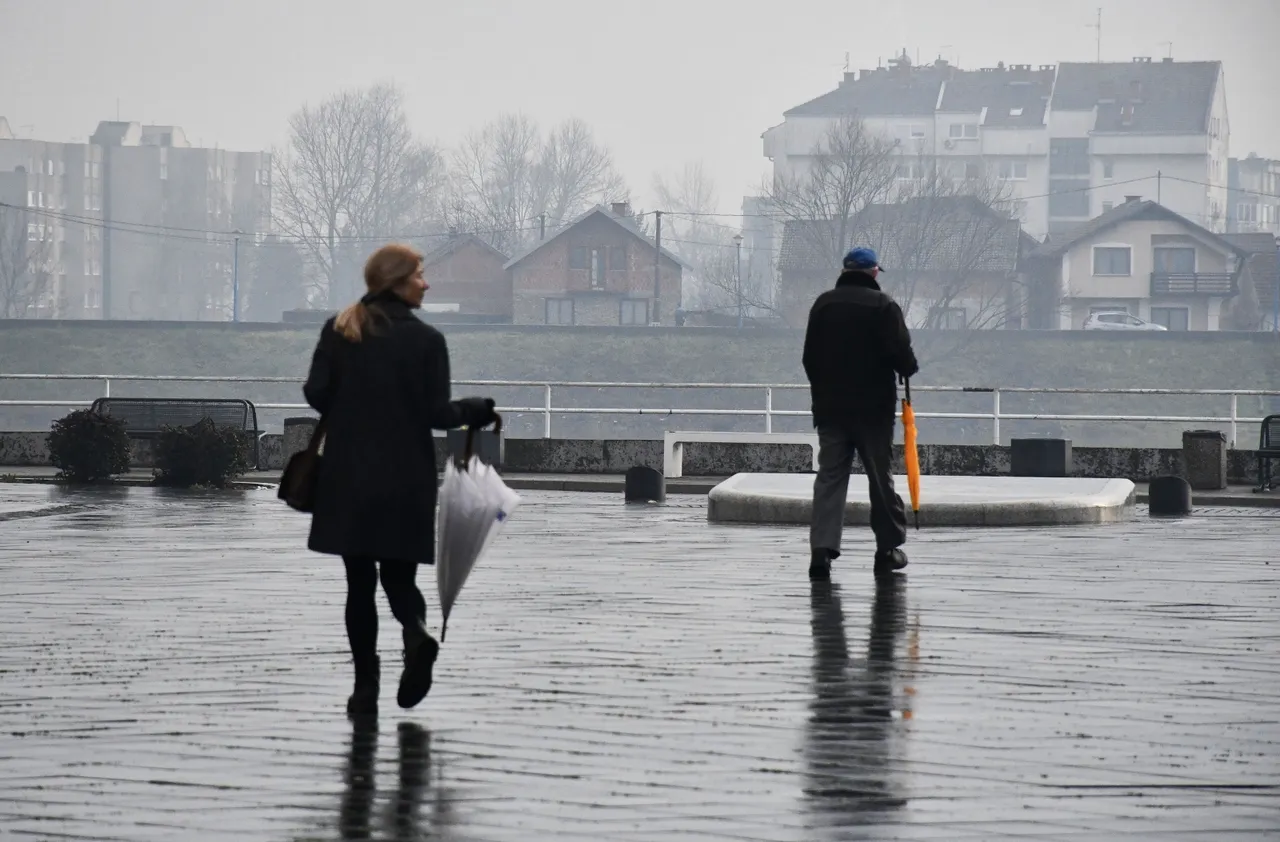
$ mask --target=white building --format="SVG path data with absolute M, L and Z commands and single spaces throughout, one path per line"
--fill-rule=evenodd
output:
M 837 89 L 785 112 L 783 122 L 763 133 L 764 154 L 773 162 L 775 176 L 801 176 L 832 122 L 855 114 L 872 130 L 893 138 L 910 174 L 912 158 L 936 158 L 956 177 L 991 177 L 1001 180 L 1026 231 L 1038 240 L 1064 233 L 1124 201 L 1125 195 L 1141 194 L 1214 231 L 1226 231 L 1229 124 L 1221 62 L 1179 62 L 1142 59 L 1121 63 L 1001 66 L 968 72 L 941 61 L 917 67 L 904 56 L 881 68 L 846 73 Z

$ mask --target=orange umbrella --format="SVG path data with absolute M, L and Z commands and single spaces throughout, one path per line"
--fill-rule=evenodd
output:
M 909 380 L 904 380 L 905 391 L 902 403 L 902 414 L 904 429 L 904 452 L 911 503 L 914 515 L 915 529 L 919 529 L 920 471 L 917 448 L 917 433 L 914 413 L 911 402 Z

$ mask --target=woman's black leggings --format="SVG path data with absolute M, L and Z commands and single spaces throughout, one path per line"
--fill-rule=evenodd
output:
M 417 563 L 398 561 L 378 561 L 368 558 L 343 556 L 347 581 L 347 596 L 345 612 L 346 628 L 354 660 L 359 663 L 377 655 L 377 617 L 376 594 L 379 574 L 393 614 L 404 628 L 420 628 L 425 620 L 425 599 L 415 583 Z

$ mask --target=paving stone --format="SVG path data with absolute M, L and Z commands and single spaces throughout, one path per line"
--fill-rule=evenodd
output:
M 630 507 L 614 496 L 531 491 L 505 534 L 472 576 L 457 606 L 429 699 L 404 715 L 388 693 L 377 725 L 355 730 L 342 714 L 350 678 L 342 620 L 341 564 L 303 550 L 306 520 L 281 506 L 270 490 L 186 495 L 143 488 L 0 487 L 0 513 L 25 513 L 0 527 L 0 836 L 36 839 L 193 839 L 700 840 L 1257 839 L 1280 833 L 1280 638 L 1274 627 L 1280 600 L 1280 516 L 1221 508 L 1183 520 L 1035 529 L 928 529 L 912 533 L 907 581 L 876 589 L 869 572 L 870 536 L 855 526 L 830 586 L 809 585 L 805 529 L 708 524 L 704 500 Z M 382 608 L 384 688 L 394 688 L 396 624 Z

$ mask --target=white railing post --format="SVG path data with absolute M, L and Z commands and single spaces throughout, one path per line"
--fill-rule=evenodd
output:
M 103 378 L 104 382 L 104 390 L 103 397 L 109 399 L 111 390 L 110 388 L 111 382 L 109 377 Z
M 999 389 L 993 389 L 993 443 L 998 447 L 1001 443 L 1001 430 L 1000 426 L 1001 412 L 1001 397 Z
M 1236 449 L 1237 439 L 1238 400 L 1238 395 L 1232 394 L 1230 397 L 1230 448 Z
M 766 434 L 772 434 L 773 399 L 773 392 L 772 387 L 766 387 L 765 392 L 765 430 Z
M 552 388 L 551 384 L 544 384 L 544 438 L 550 439 L 552 435 Z

